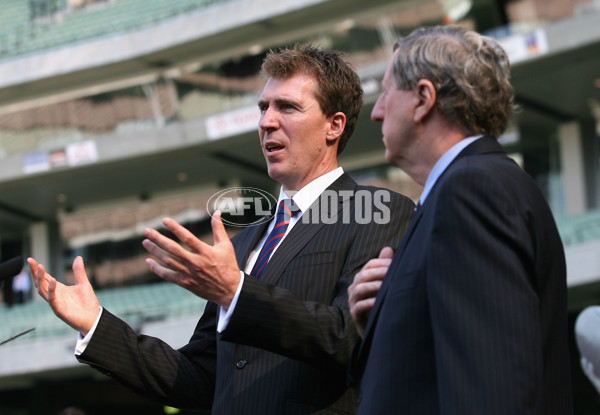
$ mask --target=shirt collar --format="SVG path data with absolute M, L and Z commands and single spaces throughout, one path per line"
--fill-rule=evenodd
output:
M 342 166 L 335 169 L 315 179 L 300 189 L 299 191 L 295 192 L 290 191 L 288 196 L 281 186 L 278 203 L 282 200 L 291 197 L 302 213 L 305 212 L 320 195 L 334 182 L 344 173 Z
M 448 150 L 446 152 L 436 163 L 428 176 L 423 190 L 419 199 L 419 203 L 423 205 L 428 195 L 438 179 L 455 158 L 460 154 L 460 152 L 470 144 L 483 136 L 484 135 L 477 135 L 462 139 Z

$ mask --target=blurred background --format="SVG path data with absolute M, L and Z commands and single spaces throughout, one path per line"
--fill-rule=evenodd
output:
M 234 187 L 254 187 L 278 195 L 278 189 L 268 177 L 258 142 L 256 102 L 264 83 L 258 72 L 266 51 L 304 41 L 344 51 L 362 79 L 366 101 L 354 135 L 339 162 L 360 183 L 384 186 L 418 199 L 421 188 L 400 170 L 386 164 L 379 126 L 368 119 L 396 38 L 421 25 L 457 23 L 498 39 L 509 53 L 518 104 L 521 108 L 500 140 L 512 157 L 535 179 L 547 198 L 558 224 L 567 257 L 571 335 L 573 321 L 584 306 L 600 303 L 600 35 L 600 0 L 253 0 L 0 0 L 0 262 L 19 255 L 36 257 L 59 280 L 72 284 L 71 262 L 76 255 L 82 255 L 102 304 L 141 332 L 159 336 L 177 348 L 187 342 L 205 303 L 178 287 L 164 283 L 147 271 L 141 242 L 144 227 L 160 227 L 161 218 L 171 216 L 212 244 L 207 202 L 219 190 Z M 4 282 L 0 296 L 0 342 L 32 327 L 37 329 L 0 346 L 0 415 L 56 414 L 73 405 L 95 415 L 187 413 L 145 401 L 84 365 L 78 364 L 72 354 L 77 334 L 54 316 L 48 306 L 33 293 L 28 278 L 20 277 Z M 600 414 L 600 399 L 580 370 L 578 351 L 571 341 L 575 414 Z

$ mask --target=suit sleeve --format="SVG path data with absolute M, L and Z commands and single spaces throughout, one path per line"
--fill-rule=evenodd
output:
M 397 247 L 412 217 L 414 205 L 408 198 L 393 193 L 389 204 L 391 216 L 389 224 L 350 224 L 340 227 L 333 239 L 338 239 L 336 255 L 341 256 L 340 265 L 336 270 L 337 276 L 322 276 L 334 280 L 333 288 L 327 296 L 328 300 L 323 302 L 311 300 L 302 295 L 276 285 L 270 285 L 250 277 L 246 278 L 235 310 L 227 328 L 221 335 L 222 340 L 260 348 L 315 365 L 328 366 L 345 371 L 358 336 L 349 312 L 347 290 L 355 275 L 368 260 L 377 256 L 383 246 Z M 296 271 L 294 277 L 319 284 L 320 276 L 304 274 Z M 315 274 L 319 272 L 320 267 L 313 267 Z
M 208 303 L 189 343 L 177 351 L 158 338 L 136 334 L 132 328 L 105 309 L 93 337 L 83 354 L 77 357 L 80 362 L 88 364 L 102 373 L 113 378 L 148 399 L 179 408 L 210 408 L 213 399 L 216 375 L 216 305 Z
M 540 302 L 537 294 L 534 268 L 535 246 L 532 234 L 533 221 L 526 205 L 514 201 L 506 185 L 485 171 L 475 175 L 472 170 L 467 173 L 458 172 L 445 180 L 435 207 L 433 231 L 426 263 L 426 275 L 435 348 L 435 363 L 437 371 L 441 414 L 491 413 L 506 414 L 526 414 L 537 405 L 535 386 L 540 384 L 543 376 L 543 342 L 540 325 Z

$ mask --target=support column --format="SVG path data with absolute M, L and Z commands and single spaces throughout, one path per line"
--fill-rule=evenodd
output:
M 50 265 L 49 241 L 48 234 L 48 228 L 46 222 L 38 222 L 29 226 L 30 242 L 30 256 L 36 259 L 40 263 L 47 267 Z M 41 300 L 41 298 L 34 289 L 33 292 L 33 300 Z
M 584 162 L 583 157 L 581 130 L 578 122 L 569 122 L 560 125 L 558 129 L 558 138 L 560 146 L 560 158 L 565 200 L 565 213 L 569 216 L 584 213 L 587 208 L 587 204 L 585 188 Z
M 38 222 L 30 226 L 31 255 L 35 259 L 46 266 L 50 266 L 50 253 L 49 248 L 48 227 L 45 222 Z

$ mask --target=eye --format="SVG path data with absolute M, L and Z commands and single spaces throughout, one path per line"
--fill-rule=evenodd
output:
M 268 108 L 268 105 L 267 104 L 263 104 L 259 103 L 258 106 L 258 107 L 260 111 L 260 112 L 264 114 Z

